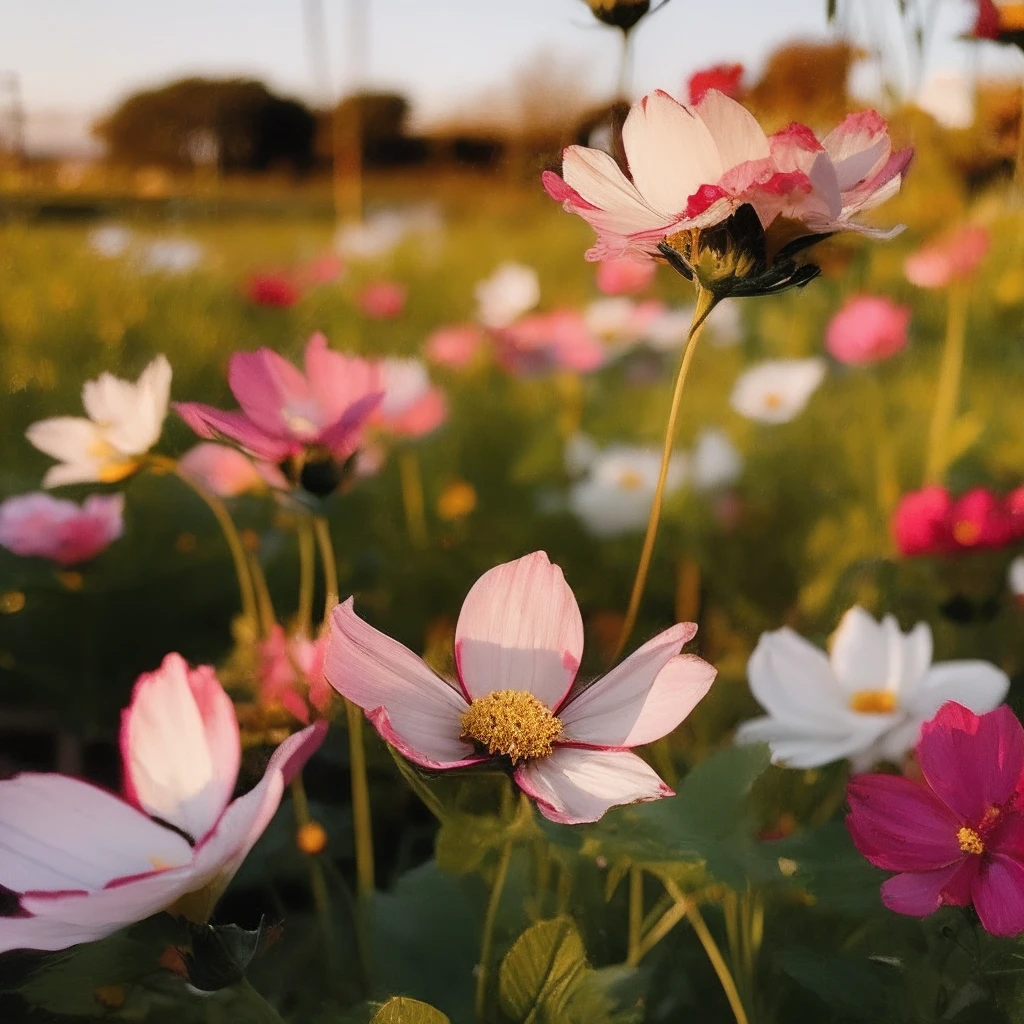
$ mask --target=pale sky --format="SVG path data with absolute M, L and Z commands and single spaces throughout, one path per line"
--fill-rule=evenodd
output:
M 0 0 L 0 73 L 17 73 L 28 118 L 29 144 L 35 148 L 86 139 L 89 122 L 129 92 L 187 74 L 257 76 L 278 90 L 312 102 L 318 96 L 304 25 L 305 0 Z M 597 27 L 582 0 L 323 0 L 334 87 L 350 83 L 355 72 L 366 86 L 399 89 L 412 98 L 416 120 L 422 124 L 479 102 L 542 51 L 595 96 L 607 95 L 616 77 L 619 34 Z M 754 74 L 773 45 L 795 38 L 826 39 L 825 0 L 714 0 L 673 0 L 636 32 L 633 89 L 638 94 L 659 86 L 677 93 L 692 70 L 723 60 L 742 61 Z M 972 22 L 971 0 L 939 0 L 941 8 L 931 70 L 953 75 L 969 74 L 977 60 L 987 72 L 1014 70 L 1014 57 L 987 43 L 980 48 L 953 39 Z M 845 0 L 857 33 L 871 47 L 895 0 Z M 365 11 L 368 45 L 355 69 L 345 14 L 357 3 Z M 868 66 L 860 71 L 860 88 L 869 92 L 873 72 Z

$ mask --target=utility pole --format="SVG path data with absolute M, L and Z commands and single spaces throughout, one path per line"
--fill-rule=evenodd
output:
M 15 164 L 21 164 L 25 155 L 25 116 L 20 87 L 20 78 L 16 72 L 0 72 L 0 154 L 11 157 Z

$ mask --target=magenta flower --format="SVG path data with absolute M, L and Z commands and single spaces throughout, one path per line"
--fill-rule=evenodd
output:
M 264 347 L 253 353 L 235 353 L 229 361 L 228 383 L 242 410 L 225 412 L 200 403 L 176 403 L 175 409 L 201 438 L 231 440 L 254 457 L 278 464 L 288 461 L 291 478 L 316 493 L 318 473 L 306 471 L 332 463 L 339 468 L 359 449 L 367 422 L 384 397 L 379 367 L 366 360 L 329 351 L 325 337 L 318 332 L 310 338 L 305 351 L 305 374 L 273 351 Z M 330 471 L 323 476 L 335 478 Z
M 831 320 L 826 331 L 826 347 L 830 354 L 839 361 L 851 365 L 867 365 L 888 358 L 902 350 L 906 345 L 911 311 L 909 307 L 898 305 L 883 297 L 873 296 L 856 296 L 847 301 Z
M 980 716 L 950 701 L 923 728 L 916 755 L 925 781 L 917 782 L 894 775 L 858 775 L 848 783 L 847 796 L 851 809 L 845 821 L 856 847 L 875 867 L 898 873 L 882 885 L 882 902 L 895 913 L 925 917 L 944 905 L 963 906 L 973 904 L 985 929 L 994 935 L 1011 936 L 1024 931 L 1024 730 L 1007 705 Z
M 1024 536 L 1024 509 L 1020 489 L 1003 498 L 985 488 L 975 488 L 954 499 L 944 487 L 932 485 L 903 496 L 893 515 L 892 532 L 898 551 L 905 556 L 933 556 L 961 554 L 981 550 L 1002 548 Z
M 695 624 L 678 624 L 658 635 L 603 677 L 584 687 L 574 687 L 584 645 L 581 613 L 560 569 L 540 551 L 487 571 L 469 591 L 461 611 L 455 635 L 456 682 L 443 679 L 412 652 L 355 616 L 352 598 L 334 610 L 325 669 L 328 680 L 346 698 L 361 707 L 382 737 L 410 760 L 427 769 L 447 770 L 496 760 L 511 767 L 516 784 L 537 802 L 542 813 L 553 821 L 570 824 L 597 821 L 612 806 L 669 797 L 673 792 L 630 748 L 649 743 L 671 732 L 707 693 L 716 670 L 698 657 L 678 652 L 697 633 Z
M 141 676 L 122 718 L 121 737 L 125 800 L 83 781 L 63 775 L 24 773 L 0 783 L 0 884 L 20 895 L 20 916 L 0 918 L 0 952 L 16 949 L 58 950 L 100 938 L 163 910 L 199 922 L 204 921 L 277 810 L 284 787 L 321 744 L 327 725 L 321 722 L 288 738 L 275 750 L 257 787 L 232 802 L 242 752 L 233 705 L 210 667 L 190 670 L 180 655 L 170 654 L 157 671 Z
M 8 498 L 0 506 L 0 545 L 20 556 L 46 558 L 65 566 L 77 564 L 95 557 L 123 534 L 124 495 L 90 495 L 81 506 L 71 500 L 58 500 L 42 491 Z

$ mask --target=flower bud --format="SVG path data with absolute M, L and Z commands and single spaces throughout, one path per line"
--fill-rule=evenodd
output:
M 650 0 L 586 0 L 593 14 L 599 21 L 627 32 L 637 24 L 650 9 Z

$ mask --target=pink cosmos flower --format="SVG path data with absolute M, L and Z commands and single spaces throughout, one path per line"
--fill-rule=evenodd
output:
M 642 263 L 629 259 L 617 259 L 600 262 L 597 268 L 596 281 L 599 290 L 609 296 L 629 295 L 641 293 L 652 284 L 657 269 L 655 263 Z
M 883 297 L 873 296 L 857 296 L 847 301 L 831 320 L 826 330 L 826 346 L 830 354 L 841 362 L 851 365 L 867 365 L 890 357 L 903 349 L 907 342 L 907 330 L 911 315 L 910 307 L 898 305 Z
M 65 566 L 77 564 L 95 557 L 123 534 L 124 495 L 90 495 L 81 506 L 71 500 L 58 500 L 42 491 L 8 498 L 0 506 L 0 545 L 20 556 L 46 558 Z
M 477 324 L 460 324 L 441 327 L 434 331 L 426 340 L 424 346 L 427 357 L 434 362 L 454 368 L 461 368 L 469 364 L 479 350 L 484 338 L 484 331 Z
M 274 308 L 289 308 L 298 303 L 302 297 L 302 290 L 289 274 L 279 271 L 253 273 L 248 279 L 244 289 L 246 297 L 256 305 Z
M 551 821 L 573 824 L 596 821 L 612 806 L 667 797 L 673 792 L 631 748 L 654 741 L 672 731 L 708 691 L 716 670 L 698 657 L 678 652 L 697 632 L 694 624 L 679 624 L 652 639 L 606 675 L 585 687 L 574 687 L 584 645 L 581 613 L 560 569 L 540 551 L 489 570 L 472 587 L 463 604 L 455 632 L 456 682 L 440 678 L 415 654 L 355 616 L 352 598 L 334 610 L 325 672 L 333 687 L 363 709 L 382 737 L 415 764 L 434 770 L 452 769 L 500 759 L 512 765 L 514 780 Z
M 535 314 L 522 318 L 508 327 L 493 332 L 498 362 L 507 372 L 520 375 L 532 375 L 560 369 L 589 372 L 599 368 L 604 362 L 605 352 L 599 340 L 592 335 L 583 316 L 576 310 L 561 310 L 547 313 Z
M 282 489 L 287 487 L 287 480 L 276 466 L 265 462 L 255 462 L 235 448 L 212 442 L 201 442 L 193 447 L 178 460 L 179 469 L 209 491 L 221 497 L 236 497 L 249 492 L 262 490 L 268 486 Z
M 975 225 L 969 225 L 931 241 L 907 258 L 904 264 L 904 272 L 910 282 L 924 288 L 944 288 L 955 280 L 969 277 L 978 267 L 990 248 L 991 238 L 986 228 Z
M 947 555 L 979 550 L 1000 548 L 1024 536 L 1024 515 L 1014 507 L 1016 491 L 1005 499 L 984 488 L 974 488 L 955 500 L 944 487 L 933 485 L 904 496 L 893 515 L 892 529 L 897 548 L 903 556 L 928 555 Z
M 297 278 L 306 285 L 311 287 L 331 283 L 339 279 L 345 270 L 345 264 L 341 257 L 336 254 L 327 252 L 300 266 L 297 272 Z
M 444 394 L 439 388 L 432 386 L 425 366 L 418 359 L 382 359 L 378 365 L 380 369 L 384 396 L 371 420 L 374 425 L 391 434 L 416 438 L 435 431 L 447 418 L 447 407 Z
M 1007 705 L 980 716 L 950 701 L 923 728 L 916 755 L 925 781 L 919 783 L 896 775 L 858 775 L 849 782 L 847 826 L 856 847 L 875 867 L 898 873 L 881 886 L 882 903 L 895 912 L 923 918 L 945 905 L 974 907 L 985 929 L 995 936 L 1012 936 L 1024 931 L 1024 730 Z
M 383 280 L 370 283 L 357 296 L 357 304 L 364 314 L 375 319 L 392 319 L 401 315 L 405 307 L 407 296 L 407 288 L 396 282 Z
M 121 743 L 126 799 L 64 775 L 25 773 L 0 783 L 0 884 L 20 895 L 20 916 L 0 918 L 0 952 L 16 949 L 58 950 L 100 938 L 163 910 L 203 923 L 278 808 L 284 787 L 321 744 L 327 725 L 321 722 L 290 737 L 275 750 L 258 785 L 232 802 L 242 752 L 234 709 L 211 667 L 190 670 L 180 655 L 170 654 L 157 671 L 141 676 L 121 721 Z
M 265 704 L 279 704 L 303 724 L 309 724 L 311 707 L 321 718 L 327 715 L 334 694 L 324 675 L 324 661 L 327 643 L 326 634 L 315 640 L 300 636 L 287 636 L 282 626 L 275 623 L 268 638 L 259 645 L 260 662 L 258 672 L 260 701 Z
M 744 67 L 741 63 L 721 63 L 696 71 L 688 80 L 687 91 L 691 105 L 698 105 L 709 91 L 715 90 L 731 98 L 735 97 L 740 90 Z
M 820 142 L 808 127 L 796 123 L 768 138 L 745 107 L 712 88 L 694 107 L 685 106 L 660 90 L 646 96 L 633 106 L 623 126 L 623 142 L 630 173 L 629 179 L 607 153 L 578 146 L 564 149 L 562 177 L 546 171 L 543 182 L 549 194 L 594 227 L 599 236 L 586 258 L 602 260 L 624 257 L 641 260 L 659 255 L 659 245 L 668 236 L 690 229 L 706 229 L 724 222 L 743 205 L 751 204 L 765 232 L 779 218 L 798 224 L 800 234 L 810 236 L 852 229 L 876 237 L 890 237 L 901 229 L 884 231 L 859 224 L 852 218 L 897 194 L 913 151 L 893 152 L 886 122 L 873 110 L 850 115 Z M 792 238 L 792 223 L 787 226 L 787 240 Z
M 353 455 L 360 445 L 367 422 L 382 400 L 383 392 L 379 367 L 366 360 L 330 351 L 323 333 L 311 337 L 305 350 L 305 374 L 270 349 L 262 348 L 254 353 L 236 352 L 229 361 L 228 382 L 242 410 L 225 412 L 199 403 L 177 403 L 174 408 L 201 438 L 228 438 L 256 458 L 278 464 L 289 458 L 327 455 L 340 464 Z

